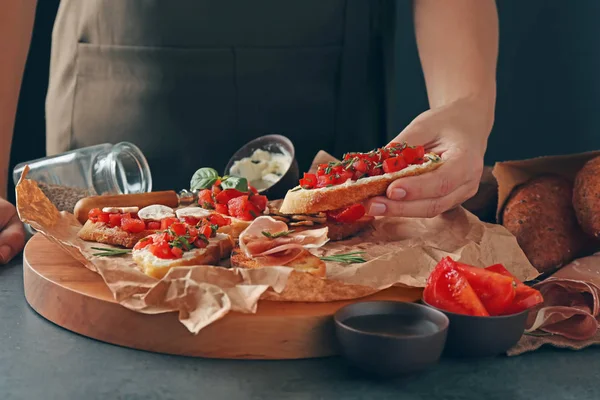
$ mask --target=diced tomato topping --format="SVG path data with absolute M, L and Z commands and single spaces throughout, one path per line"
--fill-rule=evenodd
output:
M 183 223 L 177 222 L 173 223 L 169 227 L 174 234 L 178 236 L 182 236 L 186 234 L 187 232 L 186 226 Z
M 102 214 L 102 212 L 100 208 L 92 208 L 88 213 L 88 219 L 91 219 L 96 222 L 100 214 Z
M 203 240 L 198 238 L 193 243 L 194 246 L 198 248 L 203 248 L 207 247 L 208 244 Z
M 376 167 L 378 168 L 373 168 L 369 170 L 367 174 L 370 176 L 374 176 L 383 175 L 384 173 L 383 169 L 380 167 Z
M 360 159 L 359 159 L 352 164 L 353 169 L 357 172 L 364 174 L 366 173 L 369 167 L 367 161 Z
M 425 154 L 425 151 L 423 146 L 417 146 L 413 148 L 411 147 L 407 147 L 403 150 L 402 151 L 402 155 L 408 164 L 413 164 L 420 160 L 422 160 Z
M 103 212 L 98 215 L 96 223 L 97 222 L 105 223 L 105 224 L 109 223 L 109 214 Z
M 212 214 L 208 217 L 208 221 L 212 224 L 216 225 L 220 227 L 225 226 L 231 224 L 231 220 L 222 216 L 218 214 Z
M 332 211 L 327 212 L 327 218 L 333 221 L 343 223 L 348 223 L 353 222 L 363 217 L 366 212 L 365 207 L 361 204 L 356 204 L 351 206 L 344 209 Z
M 201 220 L 197 218 L 189 216 L 182 217 L 186 224 L 194 226 L 195 225 Z
M 383 171 L 386 173 L 390 173 L 399 171 L 407 167 L 408 165 L 403 156 L 396 156 L 398 157 L 394 157 L 386 159 L 383 163 Z
M 310 189 L 316 187 L 317 183 L 317 178 L 316 174 L 308 173 L 304 173 L 304 175 L 302 179 L 300 179 L 300 186 L 304 188 Z
M 146 226 L 147 229 L 150 230 L 160 230 L 161 226 L 161 223 L 156 221 L 149 221 Z
M 161 220 L 161 230 L 165 230 L 169 229 L 170 226 L 175 223 L 177 223 L 180 221 L 176 218 L 163 218 L 165 219 Z
M 236 198 L 242 196 L 246 195 L 245 194 L 235 189 L 225 189 L 217 195 L 215 196 L 215 200 L 217 204 L 227 204 L 231 199 Z
M 343 170 L 338 172 L 332 172 L 331 174 L 318 176 L 317 188 L 325 187 L 333 185 L 337 185 L 341 184 L 345 182 L 353 177 L 353 173 L 347 170 Z
M 319 164 L 317 170 L 317 176 L 325 175 L 326 173 L 327 167 L 328 169 L 328 164 Z
M 145 230 L 146 228 L 145 224 L 142 220 L 124 216 L 121 220 L 121 228 L 126 231 L 132 233 L 139 233 Z
M 167 242 L 163 242 L 158 244 L 153 244 L 149 246 L 148 247 L 149 251 L 155 256 L 162 259 L 173 259 L 176 257 L 175 256 L 171 250 L 171 248 Z
M 212 233 L 212 228 L 209 226 L 211 225 L 204 225 L 198 229 L 198 233 L 199 235 L 203 235 L 207 239 L 211 237 Z
M 151 238 L 149 237 L 148 237 L 140 239 L 136 244 L 135 243 L 134 250 L 139 250 L 144 248 L 152 244 L 153 242 Z
M 115 213 L 109 215 L 109 226 L 112 227 L 116 227 L 121 225 L 122 214 Z
M 198 203 L 201 207 L 209 209 L 214 209 L 215 204 L 214 203 L 213 197 L 213 193 L 212 191 L 208 189 L 204 189 L 198 193 Z
M 249 200 L 247 196 L 243 196 L 232 199 L 228 202 L 228 206 L 229 214 L 230 215 L 239 219 L 249 221 L 253 220 L 260 215 L 260 210 L 251 202 Z
M 171 250 L 171 252 L 175 258 L 182 258 L 183 254 L 183 250 L 180 248 L 176 247 L 172 247 Z
M 221 214 L 230 215 L 229 213 L 228 206 L 225 204 L 216 204 L 215 206 L 215 210 Z
M 250 202 L 254 204 L 258 209 L 261 214 L 266 208 L 268 200 L 266 196 L 262 195 L 255 195 L 250 197 L 249 198 Z
M 213 185 L 211 190 L 213 195 L 214 196 L 218 195 L 221 191 L 222 193 L 222 189 L 220 185 L 219 183 L 219 185 L 215 184 L 216 185 Z

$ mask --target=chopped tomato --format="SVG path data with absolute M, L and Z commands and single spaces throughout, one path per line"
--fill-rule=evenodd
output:
M 193 242 L 193 245 L 198 248 L 203 248 L 207 247 L 208 244 L 203 240 L 199 238 Z
M 473 289 L 465 277 L 460 273 L 456 267 L 456 263 L 449 257 L 445 257 L 439 262 L 430 275 L 423 293 L 423 297 L 424 301 L 433 306 L 450 312 L 475 316 L 489 316 L 489 314 Z
M 248 185 L 248 191 L 253 194 L 255 195 L 259 194 L 258 193 L 257 189 L 250 185 Z
M 369 167 L 367 161 L 360 159 L 359 159 L 352 164 L 352 168 L 357 172 L 364 174 L 366 173 Z
M 317 183 L 317 178 L 316 174 L 308 173 L 304 173 L 303 179 L 302 177 L 299 182 L 301 187 L 305 188 L 306 189 L 310 189 L 316 187 Z
M 212 214 L 208 217 L 208 221 L 212 224 L 216 225 L 220 227 L 225 226 L 231 224 L 231 220 L 222 216 L 218 214 Z
M 173 231 L 174 234 L 178 236 L 182 236 L 186 235 L 187 231 L 186 227 L 183 223 L 177 222 L 173 223 L 172 223 L 169 228 Z
M 377 167 L 369 170 L 367 174 L 370 176 L 374 176 L 383 175 L 384 173 L 383 169 L 381 167 Z
M 176 247 L 172 247 L 171 250 L 171 252 L 175 258 L 182 258 L 183 254 L 183 250 L 180 248 Z
M 177 223 L 180 221 L 176 218 L 163 218 L 165 219 L 161 220 L 161 230 L 167 230 L 172 224 Z
M 109 215 L 109 223 L 110 227 L 116 227 L 121 225 L 122 214 L 115 213 Z
M 171 248 L 167 242 L 163 242 L 158 244 L 153 244 L 149 246 L 148 245 L 148 250 L 155 256 L 162 259 L 172 259 L 176 256 L 172 253 Z
M 93 222 L 100 222 L 107 223 L 109 222 L 108 215 L 107 213 L 103 213 L 100 208 L 93 208 L 95 209 L 91 209 L 88 213 L 88 219 L 89 219 Z
M 129 217 L 123 217 L 121 220 L 121 228 L 126 231 L 132 233 L 139 233 L 145 230 L 146 228 L 145 224 L 142 220 Z
M 539 291 L 524 284 L 515 277 L 501 264 L 496 264 L 486 268 L 486 270 L 494 272 L 513 278 L 516 283 L 515 293 L 515 297 L 513 301 L 503 312 L 504 315 L 515 314 L 534 307 L 544 302 L 542 294 Z
M 226 204 L 232 199 L 237 197 L 244 196 L 245 194 L 235 189 L 225 189 L 217 195 L 215 197 L 215 202 L 218 204 Z
M 228 206 L 225 204 L 216 204 L 215 206 L 215 210 L 221 214 L 230 215 L 229 213 Z
M 267 202 L 268 200 L 266 196 L 262 195 L 255 195 L 250 197 L 249 198 L 250 202 L 254 204 L 258 209 L 261 213 L 266 209 Z
M 201 207 L 209 209 L 213 209 L 214 207 L 213 193 L 212 191 L 208 189 L 204 189 L 198 193 L 198 203 Z
M 156 221 L 149 221 L 146 226 L 147 229 L 150 230 L 160 230 L 161 226 L 161 223 Z
M 365 207 L 361 204 L 356 204 L 351 206 L 344 209 L 339 210 L 331 211 L 327 213 L 327 218 L 333 221 L 343 223 L 348 223 L 353 222 L 363 217 L 366 212 Z
M 96 223 L 97 222 L 105 223 L 109 223 L 109 214 L 103 212 L 98 215 Z
M 403 150 L 402 151 L 402 155 L 408 164 L 414 164 L 418 161 L 423 159 L 425 153 L 424 148 L 423 146 L 418 146 L 414 147 L 407 147 Z
M 317 188 L 325 187 L 333 185 L 337 185 L 341 184 L 345 182 L 353 177 L 353 173 L 347 170 L 343 170 L 338 172 L 332 172 L 331 174 L 318 176 Z
M 194 226 L 195 225 L 201 220 L 197 218 L 189 216 L 182 217 L 186 224 Z
M 386 173 L 390 173 L 399 171 L 407 167 L 408 165 L 403 156 L 396 156 L 398 157 L 394 157 L 386 159 L 383 163 L 383 171 Z
M 250 221 L 259 216 L 260 212 L 258 208 L 253 204 L 249 201 L 247 196 L 243 196 L 232 199 L 228 202 L 228 207 L 229 215 L 243 220 Z
M 325 175 L 326 173 L 327 167 L 328 169 L 328 164 L 319 164 L 317 170 L 317 176 Z
M 208 239 L 209 238 L 212 236 L 212 229 L 210 225 L 204 225 L 199 228 L 198 229 L 198 234 L 203 236 Z
M 139 250 L 144 248 L 152 244 L 152 240 L 148 237 L 140 239 L 136 244 L 135 243 L 134 250 Z
M 220 184 L 214 184 L 211 189 L 213 196 L 215 196 L 219 194 L 222 190 Z
M 456 267 L 461 274 L 465 277 L 475 292 L 490 315 L 501 315 L 505 310 L 513 301 L 515 297 L 516 282 L 513 278 L 484 269 L 475 267 L 460 263 L 456 263 Z

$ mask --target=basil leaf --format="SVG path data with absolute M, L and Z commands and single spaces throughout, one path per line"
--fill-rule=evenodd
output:
M 233 176 L 229 176 L 229 177 L 221 182 L 221 186 L 224 190 L 227 189 L 235 189 L 239 191 L 244 193 L 248 192 L 248 183 L 246 178 L 237 177 Z
M 190 190 L 198 190 L 211 188 L 214 184 L 219 178 L 218 172 L 211 168 L 201 168 L 195 172 L 191 180 L 190 185 Z

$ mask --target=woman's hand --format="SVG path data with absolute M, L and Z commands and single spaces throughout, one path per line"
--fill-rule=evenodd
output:
M 444 163 L 437 169 L 421 175 L 398 179 L 389 186 L 385 197 L 377 197 L 370 200 L 367 204 L 368 213 L 375 216 L 432 217 L 459 205 L 476 194 L 483 171 L 483 159 L 487 144 L 487 140 L 493 123 L 493 115 L 475 99 L 463 99 L 439 108 L 426 111 L 415 119 L 394 141 L 400 142 L 404 141 L 411 145 L 425 145 L 426 151 L 441 154 Z
M 6 264 L 20 252 L 24 248 L 25 235 L 23 223 L 19 219 L 15 208 L 11 203 L 0 197 L 0 264 Z

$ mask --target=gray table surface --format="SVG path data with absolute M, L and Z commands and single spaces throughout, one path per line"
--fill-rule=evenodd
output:
M 102 343 L 67 331 L 45 320 L 29 307 L 23 295 L 22 262 L 18 259 L 0 269 L 0 400 L 25 399 L 264 399 L 471 399 L 503 400 L 518 399 L 600 399 L 600 347 L 578 352 L 553 349 L 545 349 L 518 357 L 463 361 L 445 360 L 428 372 L 408 378 L 389 381 L 375 381 L 364 378 L 347 367 L 341 358 L 292 361 L 239 361 L 198 359 L 149 353 Z

